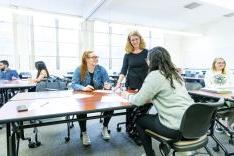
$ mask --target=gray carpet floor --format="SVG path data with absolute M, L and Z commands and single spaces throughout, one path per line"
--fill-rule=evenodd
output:
M 75 127 L 71 129 L 71 140 L 66 144 L 64 138 L 67 134 L 66 125 L 64 124 L 42 127 L 38 128 L 39 132 L 39 140 L 43 143 L 40 147 L 32 149 L 28 148 L 28 141 L 20 141 L 20 145 L 19 156 L 141 156 L 142 153 L 144 153 L 143 147 L 136 145 L 128 136 L 125 132 L 125 128 L 123 127 L 121 132 L 117 132 L 116 128 L 116 124 L 125 120 L 125 116 L 119 116 L 117 117 L 113 117 L 110 122 L 109 128 L 111 131 L 111 140 L 107 141 L 103 141 L 101 134 L 101 125 L 98 120 L 90 120 L 87 122 L 88 132 L 92 142 L 92 145 L 88 147 L 83 146 L 79 136 L 79 127 L 77 122 L 75 123 Z M 6 156 L 6 146 L 5 127 L 0 132 L 0 156 Z M 230 152 L 234 152 L 234 145 L 230 145 L 228 142 L 229 137 L 225 134 L 219 132 L 218 137 L 220 139 Z M 208 148 L 213 152 L 214 156 L 222 156 L 225 154 L 221 151 L 216 153 L 212 149 L 215 145 L 212 139 L 209 139 Z M 155 151 L 158 156 L 160 155 L 158 148 L 158 142 L 153 139 L 153 147 Z M 26 136 L 33 136 L 32 129 L 28 129 L 24 132 Z M 176 155 L 189 155 L 189 153 L 179 153 Z M 199 152 L 206 152 L 202 148 Z

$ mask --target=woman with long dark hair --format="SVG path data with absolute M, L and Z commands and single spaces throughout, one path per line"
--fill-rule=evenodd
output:
M 42 61 L 39 61 L 35 62 L 35 67 L 37 70 L 37 74 L 35 79 L 32 79 L 33 82 L 37 83 L 43 80 L 44 79 L 48 78 L 49 77 L 49 73 L 45 63 Z
M 156 115 L 149 114 L 145 114 L 139 117 L 136 122 L 137 129 L 140 135 L 141 140 L 147 156 L 154 156 L 155 154 L 152 147 L 151 137 L 145 134 L 145 129 L 150 129 L 148 130 L 154 131 L 163 136 L 175 139 L 179 139 L 179 129 L 183 115 L 185 111 L 188 107 L 194 103 L 194 102 L 189 95 L 186 89 L 182 78 L 178 72 L 174 64 L 172 63 L 170 55 L 166 49 L 162 47 L 155 47 L 149 51 L 148 59 L 149 69 L 149 73 L 146 78 L 140 90 L 137 94 L 133 95 L 129 94 L 128 92 L 124 92 L 123 96 L 128 99 L 130 103 L 139 106 L 143 105 L 151 101 L 155 107 L 157 111 Z

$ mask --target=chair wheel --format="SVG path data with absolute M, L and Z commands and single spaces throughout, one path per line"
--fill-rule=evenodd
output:
M 215 147 L 213 147 L 213 151 L 218 152 L 220 151 L 219 147 L 217 146 Z
M 234 143 L 234 142 L 231 138 L 229 141 L 230 142 L 228 143 L 233 145 Z
M 29 148 L 36 148 L 40 146 L 41 144 L 42 143 L 38 141 L 36 142 L 32 142 L 30 141 L 28 145 Z
M 70 137 L 65 137 L 65 142 L 69 142 L 70 141 Z
M 35 142 L 29 142 L 28 147 L 31 148 L 36 148 L 37 147 Z
M 121 127 L 117 127 L 117 132 L 120 132 L 121 131 Z
M 36 145 L 38 148 L 41 144 L 41 142 L 39 141 L 38 142 L 37 140 Z

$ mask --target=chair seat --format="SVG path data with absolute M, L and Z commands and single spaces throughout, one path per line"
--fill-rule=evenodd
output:
M 147 130 L 146 128 L 145 133 L 149 135 L 157 140 L 162 140 L 168 142 L 174 139 L 168 138 L 159 134 L 148 129 Z
M 207 135 L 203 135 L 203 136 L 197 139 L 189 140 L 184 140 L 176 142 L 173 145 L 172 143 L 172 148 L 176 151 L 189 151 L 198 149 L 199 147 L 201 148 L 205 146 L 208 142 L 208 138 Z
M 199 148 L 201 148 L 207 144 L 208 143 L 208 139 L 207 135 L 203 135 L 203 136 L 197 139 L 189 140 L 184 140 L 178 141 L 172 144 L 171 147 L 172 148 L 176 151 L 188 151 L 195 150 Z M 159 141 L 168 142 L 172 141 L 174 139 L 168 138 L 166 137 L 156 133 L 157 132 L 154 132 L 148 129 L 145 130 L 146 134 L 147 134 Z

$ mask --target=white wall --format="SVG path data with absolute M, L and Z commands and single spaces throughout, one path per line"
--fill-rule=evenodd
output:
M 164 46 L 169 52 L 171 56 L 171 58 L 174 64 L 178 67 L 183 67 L 181 66 L 183 65 L 181 60 L 182 52 L 181 54 L 182 49 L 181 44 L 182 46 L 182 37 L 178 35 L 166 34 L 164 34 Z
M 198 31 L 204 34 L 204 36 L 200 37 L 183 37 L 182 42 L 182 61 L 184 68 L 210 68 L 213 60 L 216 57 L 222 57 L 226 60 L 227 64 L 228 67 L 233 69 L 234 67 L 234 62 L 233 64 L 234 58 L 234 22 L 233 18 L 226 18 L 228 19 L 217 22 L 210 23 L 193 29 L 194 30 L 198 32 Z

